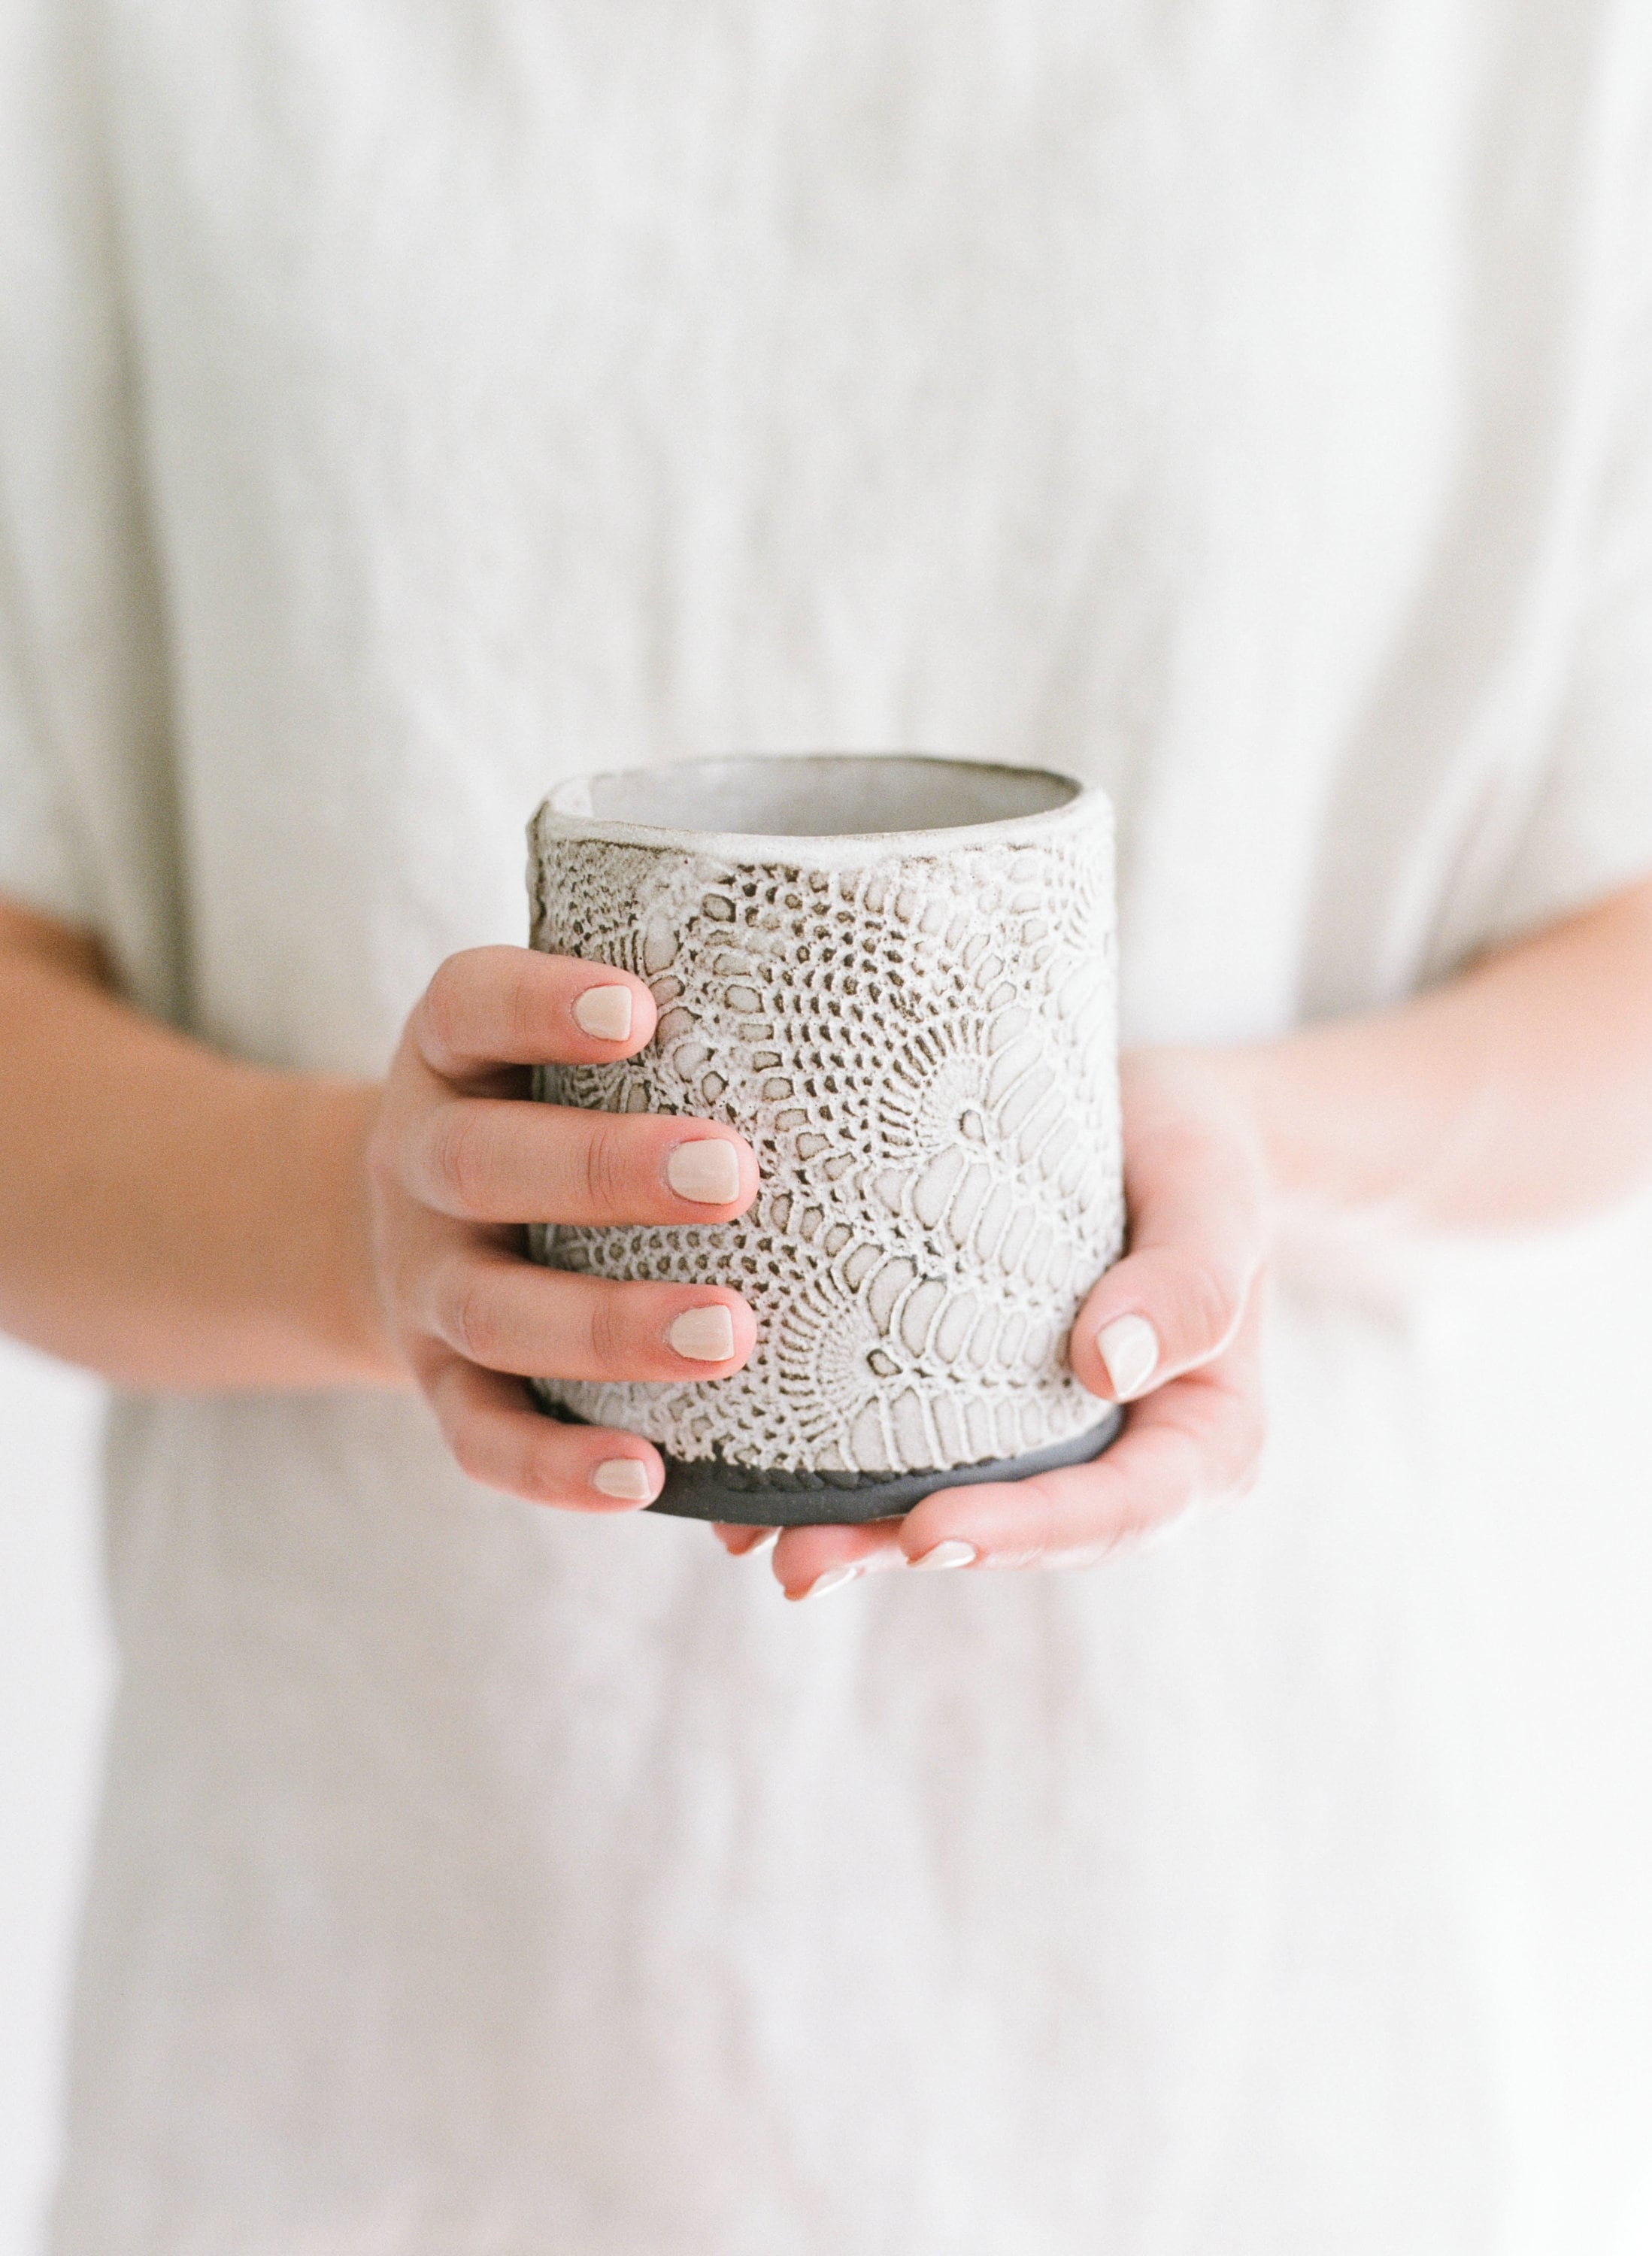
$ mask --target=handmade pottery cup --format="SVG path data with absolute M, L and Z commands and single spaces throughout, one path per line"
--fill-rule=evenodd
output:
M 729 1521 L 787 1525 L 896 1515 L 941 1486 L 1014 1477 L 1093 1457 L 1114 1435 L 1121 1414 L 1085 1392 L 1067 1367 L 1066 1337 L 1079 1303 L 1123 1245 L 1112 812 L 1105 794 L 1051 772 L 915 755 L 741 757 L 579 778 L 554 790 L 529 825 L 533 946 L 632 970 L 651 984 L 660 1017 L 649 1050 L 615 1064 L 540 1069 L 535 1095 L 567 1105 L 697 1115 L 732 1124 L 754 1148 L 763 1180 L 750 1210 L 723 1226 L 535 1227 L 530 1250 L 547 1265 L 605 1277 L 733 1286 L 755 1310 L 759 1341 L 747 1366 L 727 1378 L 664 1384 L 533 1381 L 540 1404 L 556 1414 L 637 1431 L 659 1446 L 668 1469 L 659 1511 Z

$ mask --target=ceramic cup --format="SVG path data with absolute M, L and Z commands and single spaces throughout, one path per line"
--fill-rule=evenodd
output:
M 627 969 L 650 983 L 660 1013 L 654 1043 L 618 1064 L 540 1069 L 535 1094 L 564 1105 L 697 1115 L 732 1124 L 756 1151 L 762 1186 L 746 1214 L 723 1226 L 537 1227 L 529 1234 L 536 1259 L 607 1278 L 733 1286 L 756 1312 L 759 1343 L 745 1370 L 713 1382 L 533 1382 L 544 1408 L 646 1435 L 667 1459 L 663 1512 L 761 1525 L 858 1520 L 900 1513 L 933 1489 L 1077 1463 L 1106 1446 L 1120 1418 L 1072 1378 L 1064 1349 L 1076 1309 L 1122 1245 L 1112 813 L 1104 793 L 1046 772 L 907 754 L 738 758 L 579 778 L 554 791 L 529 826 L 533 946 Z

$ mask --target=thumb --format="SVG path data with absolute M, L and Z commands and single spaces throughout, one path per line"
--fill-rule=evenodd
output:
M 1126 1101 L 1126 1191 L 1131 1226 L 1127 1253 L 1098 1282 L 1075 1321 L 1069 1349 L 1072 1368 L 1083 1385 L 1105 1399 L 1132 1399 L 1220 1355 L 1239 1329 L 1267 1251 L 1268 1230 L 1263 1175 L 1257 1154 L 1240 1122 L 1217 1107 L 1184 1111 L 1159 1101 L 1138 1106 L 1134 1120 Z

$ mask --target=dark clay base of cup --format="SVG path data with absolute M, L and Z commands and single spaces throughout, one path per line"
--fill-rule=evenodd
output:
M 863 1522 L 902 1515 L 931 1492 L 959 1485 L 1015 1480 L 1094 1459 L 1117 1435 L 1124 1414 L 1114 1406 L 1099 1425 L 1066 1442 L 1012 1458 L 897 1475 L 819 1474 L 752 1470 L 711 1461 L 681 1462 L 667 1457 L 663 1492 L 649 1509 L 668 1514 L 728 1523 L 783 1526 Z
M 1092 1428 L 1070 1440 L 1013 1457 L 897 1475 L 823 1474 L 739 1467 L 716 1460 L 679 1461 L 665 1456 L 666 1480 L 661 1494 L 647 1509 L 668 1515 L 732 1524 L 786 1526 L 865 1522 L 902 1515 L 931 1492 L 959 1485 L 1020 1480 L 1033 1475 L 1091 1461 L 1117 1437 L 1124 1414 L 1116 1405 Z M 582 1422 L 557 1409 L 553 1412 L 567 1422 Z

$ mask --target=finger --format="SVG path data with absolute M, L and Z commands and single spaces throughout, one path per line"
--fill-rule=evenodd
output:
M 560 1423 L 537 1412 L 521 1383 L 448 1356 L 434 1358 L 421 1374 L 427 1398 L 455 1461 L 467 1477 L 483 1485 L 534 1502 L 577 1511 L 611 1512 L 639 1509 L 660 1493 L 665 1470 L 657 1449 L 637 1435 L 614 1430 Z
M 549 1269 L 489 1248 L 459 1252 L 434 1266 L 425 1281 L 419 1311 L 428 1334 L 469 1362 L 496 1372 L 589 1381 L 670 1381 L 716 1379 L 742 1367 L 756 1343 L 756 1322 L 750 1307 L 731 1289 L 646 1282 L 619 1282 Z
M 723 1223 L 742 1212 L 755 1195 L 759 1182 L 756 1158 L 738 1133 L 716 1123 L 667 1115 L 606 1112 L 502 1098 L 463 1096 L 436 1103 L 420 1119 L 401 1150 L 404 1186 L 422 1203 L 456 1218 L 484 1223 L 557 1222 L 572 1224 Z
M 1092 1563 L 1168 1525 L 1193 1505 L 1242 1491 L 1253 1484 L 1260 1469 L 1264 1428 L 1259 1355 L 1260 1310 L 1252 1308 L 1227 1355 L 1155 1392 L 1133 1407 L 1123 1436 L 1093 1463 L 1015 1482 L 940 1491 L 916 1505 L 899 1528 L 899 1547 L 911 1563 L 964 1567 L 1073 1566 Z
M 1222 1134 L 1196 1125 L 1147 1137 L 1126 1178 L 1131 1219 L 1130 1251 L 1098 1283 L 1073 1322 L 1069 1348 L 1070 1365 L 1083 1385 L 1103 1399 L 1130 1401 L 1222 1354 L 1237 1333 L 1267 1249 L 1267 1219 L 1261 1188 L 1250 1153 Z
M 901 1568 L 907 1563 L 898 1540 L 901 1521 L 890 1519 L 852 1525 L 836 1524 L 782 1529 L 774 1548 L 773 1569 L 787 1598 L 795 1600 L 824 1595 L 870 1573 Z
M 606 1062 L 641 1049 L 653 1036 L 657 1014 L 651 992 L 641 978 L 611 966 L 521 948 L 491 946 L 455 953 L 439 967 L 412 1016 L 411 1029 L 418 1051 L 432 1071 L 460 1084 L 487 1076 L 502 1064 Z
M 754 1558 L 773 1548 L 780 1533 L 779 1528 L 738 1524 L 711 1523 L 712 1533 L 731 1557 Z

